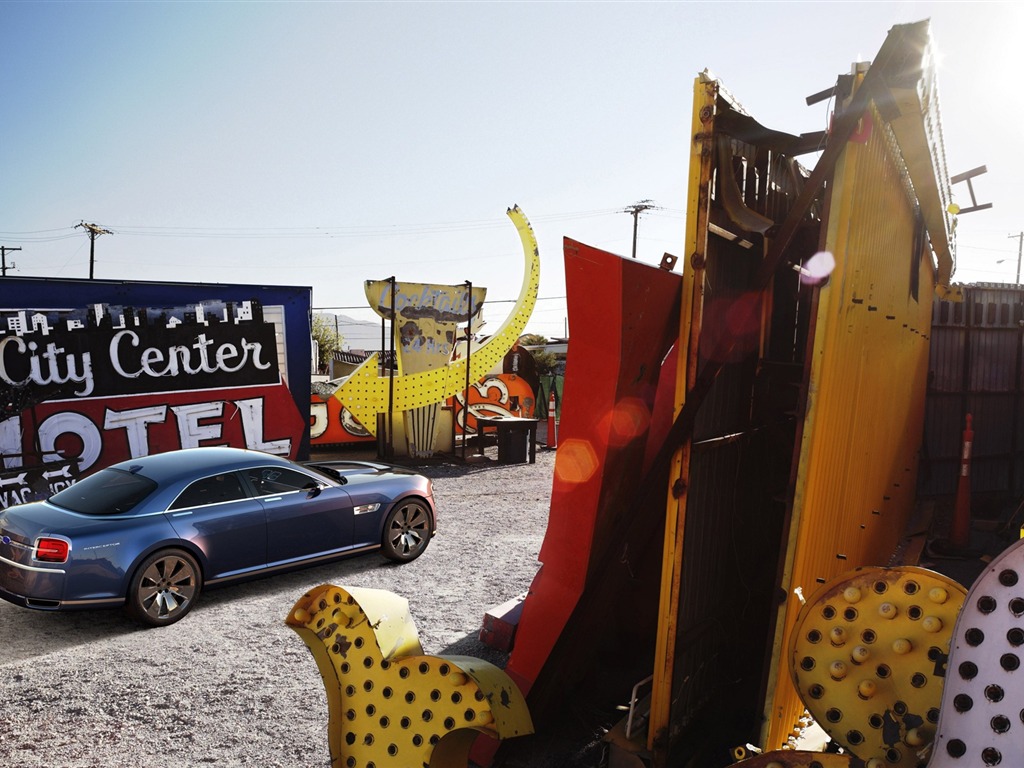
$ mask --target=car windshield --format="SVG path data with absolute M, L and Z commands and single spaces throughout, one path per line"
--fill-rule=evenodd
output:
M 103 515 L 123 513 L 132 510 L 157 488 L 157 484 L 152 480 L 137 474 L 115 469 L 106 469 L 91 475 L 50 497 L 50 503 L 72 511 L 90 515 Z

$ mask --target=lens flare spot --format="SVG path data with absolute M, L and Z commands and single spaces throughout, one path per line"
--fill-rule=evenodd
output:
M 702 331 L 701 345 L 708 350 L 707 354 L 718 362 L 734 362 L 743 359 L 745 355 L 756 349 L 759 342 L 761 315 L 761 292 L 751 291 L 742 294 L 714 300 L 708 305 Z
M 816 253 L 808 259 L 800 269 L 801 282 L 810 285 L 816 285 L 826 280 L 834 270 L 836 265 L 834 257 L 832 253 L 825 251 L 821 251 Z
M 596 452 L 588 441 L 577 439 L 569 439 L 558 446 L 554 471 L 557 478 L 564 483 L 579 484 L 588 481 L 596 472 L 598 468 L 598 460 Z
M 728 309 L 725 316 L 725 322 L 729 332 L 732 336 L 738 339 L 745 337 L 756 336 L 759 330 L 761 320 L 760 316 L 761 296 L 756 292 L 749 292 L 737 297 Z
M 612 410 L 605 414 L 603 419 L 610 445 L 621 447 L 626 445 L 635 439 L 645 434 L 650 424 L 651 415 L 648 406 L 640 398 L 630 397 L 619 401 Z

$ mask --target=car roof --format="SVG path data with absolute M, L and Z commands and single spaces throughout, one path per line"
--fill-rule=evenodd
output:
M 114 464 L 111 468 L 141 474 L 161 484 L 169 483 L 181 479 L 213 474 L 261 465 L 294 466 L 291 462 L 282 457 L 258 451 L 222 446 L 209 446 L 176 450 L 134 458 Z

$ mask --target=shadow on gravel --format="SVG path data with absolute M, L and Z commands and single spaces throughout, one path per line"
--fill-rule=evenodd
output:
M 490 647 L 480 641 L 477 634 L 471 634 L 443 648 L 437 655 L 444 656 L 466 656 L 480 659 L 503 669 L 507 664 L 509 654 Z
M 50 654 L 75 646 L 105 640 L 112 636 L 142 630 L 123 611 L 116 609 L 64 613 L 28 610 L 2 602 L 0 611 L 0 664 L 12 663 Z
M 522 463 L 508 464 L 499 462 L 497 447 L 490 443 L 485 449 L 483 455 L 479 455 L 476 447 L 470 447 L 463 458 L 462 448 L 457 448 L 455 455 L 444 455 L 426 459 L 403 456 L 396 456 L 382 459 L 377 457 L 375 450 L 340 449 L 332 450 L 327 449 L 313 450 L 310 461 L 327 461 L 331 460 L 344 461 L 366 461 L 390 464 L 417 472 L 432 479 L 461 477 L 484 473 L 498 469 L 516 468 L 526 472 L 540 470 L 547 455 L 553 460 L 554 450 L 538 445 L 536 450 L 537 464 Z
M 341 584 L 355 576 L 381 569 L 388 569 L 396 565 L 385 560 L 376 552 L 370 552 L 362 555 L 292 572 L 268 575 L 244 582 L 212 588 L 204 592 L 194 610 L 199 613 L 204 606 L 226 605 L 233 601 L 247 597 L 268 598 L 282 597 L 285 607 L 280 617 L 283 622 L 286 613 L 303 594 L 312 587 L 328 583 Z
M 62 612 L 30 610 L 2 602 L 0 608 L 0 664 L 22 661 L 136 632 L 160 634 L 164 629 L 141 627 L 121 609 L 110 609 Z M 384 560 L 375 552 L 349 559 L 284 574 L 269 575 L 251 581 L 211 588 L 203 592 L 193 610 L 182 622 L 201 620 L 204 612 L 219 609 L 230 609 L 233 602 L 248 598 L 278 600 L 283 607 L 279 618 L 283 622 L 286 611 L 313 585 L 325 583 L 339 583 L 381 568 L 388 569 L 397 565 Z

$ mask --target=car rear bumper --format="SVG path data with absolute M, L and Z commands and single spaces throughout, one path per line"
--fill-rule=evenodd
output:
M 36 610 L 50 611 L 65 610 L 80 610 L 102 608 L 112 608 L 122 606 L 126 601 L 122 598 L 106 598 L 75 600 L 66 600 L 43 596 L 21 586 L 12 585 L 4 572 L 5 563 L 0 562 L 0 599 L 19 606 Z
M 43 597 L 59 598 L 62 593 L 66 574 L 63 568 L 51 566 L 45 567 L 20 563 L 0 555 L 0 588 L 11 589 L 18 591 L 23 590 L 28 594 L 38 594 Z
M 21 606 L 46 610 L 54 610 L 60 608 L 64 589 L 65 571 L 59 568 L 34 566 L 18 563 L 0 555 L 0 598 Z

